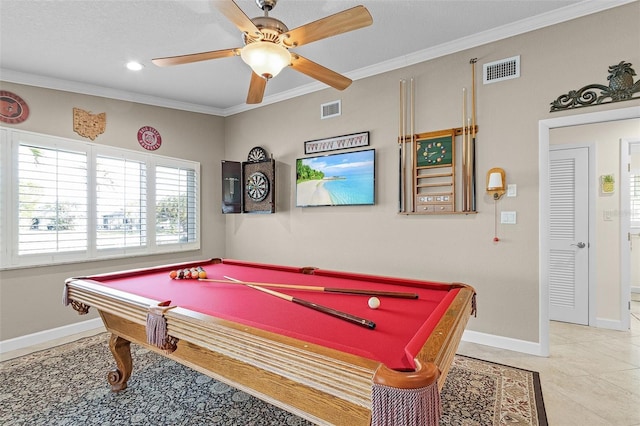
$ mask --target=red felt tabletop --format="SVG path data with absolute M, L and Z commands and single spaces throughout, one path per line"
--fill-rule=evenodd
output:
M 377 325 L 371 330 L 239 284 L 210 282 L 187 279 L 177 280 L 169 278 L 169 269 L 162 268 L 134 274 L 107 274 L 90 278 L 114 289 L 160 301 L 171 301 L 172 305 L 247 325 L 376 360 L 393 369 L 402 370 L 414 370 L 413 357 L 424 343 L 459 290 L 445 284 L 318 270 L 311 274 L 300 274 L 300 268 L 285 267 L 226 260 L 221 263 L 207 262 L 199 264 L 205 269 L 208 279 L 222 279 L 226 276 L 242 281 L 342 288 L 348 288 L 417 293 L 418 299 L 379 297 L 382 306 L 375 310 L 368 307 L 369 296 L 339 294 L 272 288 L 278 292 L 371 320 Z

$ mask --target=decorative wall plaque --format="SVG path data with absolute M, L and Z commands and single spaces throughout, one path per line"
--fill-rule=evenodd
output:
M 633 77 L 637 74 L 631 66 L 633 64 L 622 61 L 619 64 L 610 66 L 608 70 L 609 74 L 607 78 L 610 82 L 607 86 L 599 84 L 592 84 L 585 86 L 578 90 L 572 90 L 565 94 L 560 96 L 552 102 L 550 112 L 572 109 L 615 102 L 631 100 L 638 97 L 633 95 L 640 92 L 640 79 L 634 83 Z
M 91 113 L 78 108 L 73 108 L 73 130 L 82 137 L 86 137 L 94 141 L 96 137 L 104 132 L 106 128 L 106 113 L 92 114 Z
M 23 122 L 29 117 L 29 108 L 26 102 L 20 96 L 8 91 L 0 91 L 0 121 L 5 123 L 16 124 Z
M 137 134 L 137 138 L 139 143 L 144 149 L 152 151 L 157 149 L 161 146 L 162 140 L 160 133 L 154 128 L 149 126 L 143 126 L 138 130 Z
M 361 147 L 369 145 L 369 132 L 363 132 L 323 139 L 308 141 L 304 142 L 304 153 L 308 154 L 339 150 Z

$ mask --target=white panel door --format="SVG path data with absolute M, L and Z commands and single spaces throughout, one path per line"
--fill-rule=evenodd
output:
M 589 151 L 587 147 L 565 149 L 551 149 L 550 155 L 549 182 L 550 180 L 549 255 L 549 318 L 553 320 L 585 325 L 589 323 L 589 219 Z

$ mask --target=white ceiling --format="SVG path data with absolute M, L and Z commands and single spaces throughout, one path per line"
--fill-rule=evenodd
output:
M 8 81 L 225 116 L 257 107 L 244 104 L 250 79 L 250 69 L 238 56 L 164 68 L 151 64 L 152 58 L 231 48 L 242 46 L 240 31 L 214 8 L 211 0 L 182 1 L 169 0 L 0 0 L 0 79 Z M 355 80 L 603 10 L 635 0 L 281 0 L 269 15 L 282 21 L 291 29 L 359 4 L 366 5 L 373 18 L 372 26 L 309 44 L 293 50 L 309 59 Z M 287 67 L 267 84 L 263 105 L 329 87 Z M 261 11 L 252 0 L 235 0 L 249 17 L 263 16 Z M 146 66 L 139 72 L 128 71 L 124 64 L 135 59 Z

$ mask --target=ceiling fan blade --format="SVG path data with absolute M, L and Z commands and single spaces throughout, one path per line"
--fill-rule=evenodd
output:
M 266 86 L 267 80 L 258 75 L 254 72 L 252 72 L 251 79 L 246 101 L 247 104 L 258 104 L 262 102 Z
M 217 0 L 212 2 L 216 8 L 241 31 L 253 36 L 260 36 L 261 32 L 252 21 L 233 0 Z
M 293 29 L 287 32 L 282 42 L 289 47 L 301 46 L 307 44 L 326 38 L 362 28 L 372 24 L 373 20 L 369 12 L 364 6 L 360 5 Z
M 293 69 L 339 90 L 345 90 L 352 82 L 352 80 L 344 76 L 305 58 L 297 54 L 292 54 L 291 57 L 292 61 L 291 66 Z
M 176 56 L 152 59 L 152 63 L 161 67 L 184 64 L 207 60 L 215 59 L 240 55 L 240 48 L 235 48 L 233 49 L 229 49 L 189 54 Z

